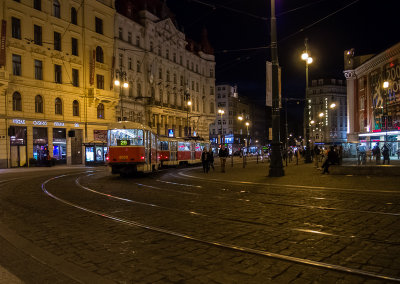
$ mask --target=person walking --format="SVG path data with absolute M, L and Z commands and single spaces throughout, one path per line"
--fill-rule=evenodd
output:
M 329 167 L 331 164 L 335 164 L 335 163 L 337 160 L 337 154 L 334 150 L 334 148 L 335 147 L 331 146 L 329 151 L 328 152 L 327 157 L 323 165 L 322 164 L 323 170 L 322 174 L 328 173 L 329 175 Z
M 209 167 L 208 160 L 208 153 L 206 148 L 204 146 L 203 151 L 201 157 L 202 164 L 203 168 L 203 172 L 206 173 L 208 173 L 208 165 Z
M 388 146 L 385 144 L 382 149 L 383 162 L 383 166 L 385 163 L 386 160 L 388 165 L 390 164 L 390 152 Z
M 220 161 L 221 165 L 221 172 L 225 173 L 225 168 L 226 160 L 228 156 L 228 148 L 227 150 L 224 144 L 223 144 L 220 149 L 219 152 Z
M 315 144 L 314 150 L 315 166 L 317 169 L 318 167 L 318 161 L 320 158 L 320 150 L 318 146 L 316 145 Z
M 373 149 L 373 153 L 376 159 L 376 164 L 379 165 L 380 163 L 381 157 L 381 153 L 380 149 L 378 145 L 376 145 Z
M 215 171 L 214 162 L 214 154 L 211 148 L 212 147 L 210 147 L 207 158 L 208 160 L 208 165 L 209 163 L 208 169 L 210 170 L 212 167 L 213 171 Z

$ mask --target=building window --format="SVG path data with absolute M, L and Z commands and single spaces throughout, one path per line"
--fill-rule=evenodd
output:
M 41 95 L 36 95 L 35 100 L 35 112 L 38 113 L 43 113 L 43 99 Z
M 132 43 L 132 33 L 130 32 L 128 32 L 128 42 L 131 43 Z
M 20 19 L 12 17 L 12 37 L 17 39 L 21 39 L 21 26 Z
M 212 69 L 210 69 L 210 77 L 213 78 L 214 76 L 214 70 Z
M 76 100 L 74 100 L 73 103 L 73 116 L 79 116 L 79 102 Z
M 98 89 L 104 89 L 104 76 L 102 75 L 97 74 L 96 76 L 97 86 Z
M 136 36 L 136 46 L 140 47 L 140 36 Z
M 78 56 L 78 39 L 74 38 L 71 38 L 71 54 L 75 56 Z
M 170 74 L 169 70 L 167 70 L 166 75 L 166 81 L 169 82 L 170 82 Z
M 96 62 L 104 63 L 104 58 L 103 49 L 99 46 L 97 46 L 96 49 Z
M 169 59 L 169 51 L 170 50 L 166 49 L 166 58 Z
M 176 64 L 176 53 L 173 53 L 173 60 Z
M 141 72 L 141 62 L 139 61 L 137 61 L 137 72 Z
M 119 28 L 119 33 L 118 33 L 120 41 L 121 40 L 123 40 L 123 30 L 120 26 Z
M 42 61 L 38 60 L 34 60 L 35 74 L 35 79 L 38 80 L 43 80 L 43 76 Z
M 62 51 L 61 50 L 61 34 L 57 32 L 54 32 L 54 50 Z
M 131 80 L 129 83 L 129 97 L 133 98 L 131 97 L 135 96 L 133 94 L 133 83 Z
M 71 22 L 72 24 L 77 25 L 77 11 L 73 6 L 71 9 Z
M 183 59 L 181 55 L 180 54 L 179 61 L 180 65 L 184 64 L 183 63 Z
M 214 95 L 214 87 L 210 87 L 210 95 Z
M 119 67 L 122 68 L 123 66 L 123 54 L 119 54 Z
M 198 64 L 196 64 L 196 73 L 198 73 Z
M 61 65 L 59 65 L 55 64 L 54 66 L 55 82 L 56 83 L 61 84 L 62 82 L 62 72 Z
M 161 56 L 162 54 L 161 47 L 159 47 L 158 50 L 158 56 Z
M 13 95 L 12 100 L 13 98 L 13 111 L 22 111 L 22 101 L 21 94 L 17 92 L 16 91 Z
M 150 52 L 153 52 L 153 43 L 154 42 L 150 41 Z
M 103 34 L 103 20 L 99 18 L 95 17 L 95 29 L 96 33 Z
M 177 76 L 175 72 L 173 75 L 173 83 L 176 84 L 177 84 Z
M 41 47 L 42 43 L 42 27 L 40 26 L 34 25 L 34 42 L 36 45 L 40 45 Z
M 55 101 L 55 114 L 60 115 L 62 115 L 63 111 L 62 110 L 62 102 L 60 98 L 56 98 Z
M 140 97 L 142 96 L 141 84 L 139 83 L 137 83 L 137 96 Z
M 53 0 L 53 16 L 59 18 L 60 18 L 60 4 L 58 0 Z
M 214 108 L 214 104 L 212 101 L 210 104 L 210 112 L 211 114 L 215 112 Z
M 72 69 L 72 85 L 75 87 L 79 87 L 79 70 L 77 69 Z
M 13 70 L 13 75 L 20 76 L 21 76 L 22 71 L 21 68 L 21 57 L 22 56 L 13 54 L 12 56 Z
M 131 70 L 132 70 L 132 58 L 129 57 L 128 60 L 128 69 Z
M 33 3 L 34 9 L 35 9 L 40 11 L 41 9 L 41 0 L 34 0 Z
M 162 79 L 162 68 L 159 68 L 159 79 Z
M 97 108 L 97 117 L 98 119 L 102 119 L 106 118 L 104 116 L 104 105 L 101 103 L 100 103 Z

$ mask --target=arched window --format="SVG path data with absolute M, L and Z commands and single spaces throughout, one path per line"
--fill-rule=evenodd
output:
M 62 115 L 62 102 L 60 98 L 56 98 L 55 101 L 55 114 Z
M 13 95 L 13 111 L 22 111 L 22 101 L 21 94 L 17 92 L 16 91 Z
M 60 18 L 60 4 L 58 0 L 53 0 L 53 16 L 59 18 Z
M 35 112 L 38 113 L 43 113 L 43 99 L 41 95 L 36 95 L 35 100 Z
M 77 25 L 77 11 L 73 6 L 71 9 L 71 22 L 72 24 Z
M 104 63 L 104 58 L 103 49 L 99 46 L 97 46 L 96 49 L 96 62 Z
M 97 108 L 97 117 L 98 119 L 102 119 L 106 118 L 104 116 L 104 105 L 101 103 L 100 103 Z
M 73 116 L 79 116 L 79 102 L 76 100 L 73 101 L 73 107 L 72 105 L 73 109 Z
M 137 83 L 137 96 L 140 97 L 142 96 L 141 84 L 139 83 Z

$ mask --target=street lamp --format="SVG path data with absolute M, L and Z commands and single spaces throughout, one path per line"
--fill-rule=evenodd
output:
M 306 126 L 305 133 L 306 144 L 305 163 L 312 163 L 311 159 L 310 138 L 310 119 L 309 112 L 310 110 L 308 96 L 308 67 L 313 61 L 313 60 L 308 51 L 308 40 L 306 37 L 305 42 L 305 50 L 301 56 L 301 58 L 306 64 L 305 63 L 306 69 L 306 95 L 305 97 L 306 99 L 304 119 L 305 120 L 304 122 Z
M 249 153 L 249 146 L 250 142 L 249 127 L 250 123 L 248 122 L 246 122 L 245 125 L 246 125 L 247 133 L 247 156 Z
M 221 146 L 223 143 L 223 134 L 222 136 L 223 132 L 222 119 L 224 112 L 224 110 L 222 109 L 218 109 L 218 113 L 220 114 L 221 130 L 221 141 L 220 139 Z
M 281 151 L 280 134 L 280 107 L 279 84 L 279 80 L 278 76 L 279 70 L 278 54 L 277 45 L 277 31 L 276 27 L 275 4 L 275 0 L 271 0 L 271 16 L 270 20 L 271 42 L 270 48 L 271 52 L 272 70 L 272 132 L 271 155 L 271 160 L 269 168 L 269 177 L 279 177 L 284 176 L 284 172 L 283 167 Z
M 383 86 L 384 91 L 385 89 L 385 101 L 384 99 L 385 105 L 385 123 L 385 144 L 384 142 L 385 146 L 388 140 L 387 136 L 388 128 L 388 111 L 387 106 L 388 108 L 387 98 L 388 94 L 386 93 L 388 92 L 387 90 L 389 87 L 389 83 L 388 81 L 384 81 Z
M 191 131 L 189 131 L 189 124 L 190 126 L 189 119 L 189 108 L 191 107 L 192 103 L 189 99 L 187 102 L 187 129 L 186 133 L 188 138 L 191 133 Z
M 127 73 L 121 69 L 123 68 L 121 66 L 119 70 L 118 68 L 116 71 L 116 79 L 114 82 L 115 86 L 119 86 L 120 96 L 120 117 L 121 121 L 124 121 L 123 101 L 123 88 L 125 88 L 125 89 L 129 87 L 129 85 L 127 82 Z M 122 82 L 122 87 L 121 84 L 121 80 Z

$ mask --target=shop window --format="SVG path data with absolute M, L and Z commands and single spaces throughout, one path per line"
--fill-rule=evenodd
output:
M 43 78 L 43 74 L 42 61 L 38 60 L 34 60 L 35 70 L 35 79 L 38 80 L 42 80 Z
M 72 69 L 72 85 L 75 87 L 79 87 L 79 70 L 77 69 Z
M 55 101 L 55 114 L 62 115 L 63 111 L 62 110 L 62 102 L 60 98 L 56 98 Z
M 62 70 L 61 65 L 59 65 L 55 64 L 54 67 L 55 83 L 61 84 L 62 82 Z
M 71 38 L 71 54 L 75 56 L 78 56 L 78 39 L 74 38 Z
M 60 4 L 58 0 L 53 0 L 53 16 L 59 18 L 60 18 Z
M 104 76 L 102 75 L 96 74 L 96 85 L 98 89 L 104 89 Z
M 97 46 L 96 49 L 96 62 L 104 63 L 104 58 L 103 49 L 99 46 Z
M 34 42 L 36 45 L 40 45 L 41 47 L 42 43 L 42 27 L 37 25 L 34 25 Z
M 76 100 L 74 100 L 73 103 L 73 116 L 79 116 L 79 102 Z
M 102 119 L 106 118 L 104 116 L 104 105 L 101 103 L 100 103 L 97 108 L 97 117 L 98 119 Z
M 21 56 L 19 55 L 13 54 L 12 57 L 13 71 L 13 75 L 20 76 L 21 76 L 22 71 L 21 68 Z
M 13 95 L 13 111 L 22 111 L 22 101 L 21 94 L 17 92 L 16 91 Z
M 36 95 L 35 100 L 35 112 L 38 113 L 43 113 L 43 99 L 41 95 Z
M 34 9 L 35 9 L 40 11 L 41 9 L 41 0 L 34 0 L 33 3 Z
M 77 25 L 77 12 L 75 8 L 73 6 L 71 9 L 71 23 L 75 25 Z
M 60 163 L 66 163 L 67 154 L 66 135 L 66 129 L 62 128 L 53 128 L 53 158 L 57 160 L 59 164 Z

